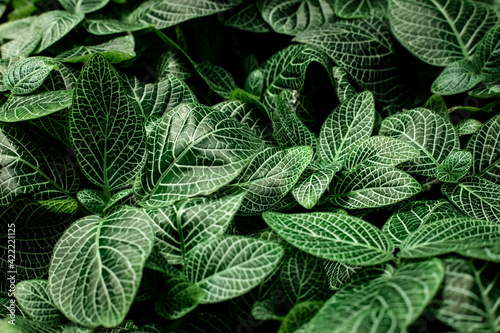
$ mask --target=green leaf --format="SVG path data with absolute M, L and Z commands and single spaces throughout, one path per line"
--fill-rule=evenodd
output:
M 229 10 L 242 2 L 241 0 L 222 0 L 218 1 L 208 0 L 190 0 L 186 1 L 178 0 L 165 1 L 161 0 L 149 0 L 144 2 L 131 13 L 128 19 L 130 23 L 138 23 L 148 25 L 153 25 L 158 29 L 164 29 L 194 18 L 206 16 Z
M 152 84 L 146 84 L 141 82 L 136 77 L 124 80 L 125 87 L 127 92 L 127 96 L 130 102 L 138 114 L 142 115 L 144 119 L 152 115 L 161 116 L 175 107 L 183 103 L 196 103 L 198 100 L 187 84 L 182 81 L 176 76 L 172 74 L 168 74 Z
M 436 317 L 459 332 L 498 332 L 500 329 L 500 314 L 498 303 L 500 296 L 500 273 L 495 265 L 488 263 L 476 263 L 470 262 L 460 259 L 445 259 L 446 272 L 441 303 L 436 313 Z
M 142 30 L 147 28 L 150 25 L 137 23 L 132 23 L 123 21 L 108 19 L 85 19 L 85 26 L 88 32 L 95 35 L 110 35 L 127 32 L 133 32 Z
M 361 266 L 346 264 L 337 261 L 333 261 L 325 260 L 324 263 L 324 268 L 328 278 L 329 282 L 329 288 L 332 290 L 339 290 L 345 284 L 354 276 Z
M 314 207 L 324 193 L 329 187 L 330 183 L 337 172 L 342 168 L 337 164 L 316 169 L 309 169 L 304 172 L 292 192 L 292 194 L 299 204 L 305 208 L 310 209 Z
M 417 230 L 404 239 L 400 247 L 401 251 L 398 256 L 404 258 L 419 258 L 436 256 L 441 254 L 453 252 L 470 248 L 491 245 L 500 240 L 500 224 L 495 222 L 479 220 L 470 218 L 446 218 L 448 219 L 434 221 L 423 225 Z
M 95 53 L 99 53 L 111 63 L 119 63 L 131 59 L 137 55 L 134 51 L 135 43 L 134 37 L 131 35 L 120 37 L 113 39 L 101 44 L 88 46 L 78 46 L 65 52 L 59 54 L 54 58 L 62 62 L 71 62 L 69 63 L 85 62 Z
M 333 4 L 331 1 L 325 0 L 263 0 L 259 4 L 262 17 L 272 28 L 275 32 L 294 36 L 299 33 L 313 29 L 321 28 L 323 26 L 327 25 L 335 20 Z
M 54 113 L 42 117 L 29 120 L 28 123 L 29 123 L 41 129 L 47 133 L 54 138 L 65 144 L 67 147 L 68 157 L 69 154 L 74 155 L 70 147 L 71 146 L 70 137 L 70 115 L 71 111 L 70 108 L 66 108 Z
M 344 163 L 344 169 L 351 170 L 364 166 L 394 166 L 412 159 L 418 157 L 419 153 L 417 149 L 410 144 L 401 140 L 380 136 L 375 136 L 364 139 L 358 142 L 345 158 Z
M 485 83 L 493 83 L 500 80 L 500 72 L 499 68 L 500 64 L 500 24 L 498 24 L 491 28 L 482 38 L 478 45 L 473 57 L 472 66 L 476 72 L 480 75 Z
M 52 143 L 48 144 L 41 139 L 36 137 L 31 128 L 19 125 L 0 123 L 0 162 L 2 166 L 0 170 L 0 206 L 9 205 L 18 194 L 32 194 L 36 200 L 45 200 L 69 195 L 76 192 L 80 184 L 80 180 L 76 168 L 61 149 Z
M 88 13 L 93 12 L 105 6 L 110 0 L 58 0 L 61 5 L 68 11 L 74 13 Z
M 106 211 L 110 209 L 117 204 L 122 200 L 127 197 L 131 195 L 133 193 L 132 189 L 126 189 L 116 193 L 109 199 L 105 208 L 104 209 L 105 214 L 106 212 Z
M 205 293 L 203 289 L 182 277 L 169 277 L 166 281 L 163 287 L 160 298 L 155 304 L 155 309 L 156 313 L 167 319 L 172 320 L 177 319 L 182 317 L 194 309 L 205 297 Z
M 410 263 L 403 263 L 396 268 L 391 266 L 368 268 L 358 274 L 355 279 L 346 285 L 327 301 L 322 308 L 308 324 L 308 329 L 313 332 L 404 332 L 406 327 L 415 321 L 435 295 L 444 277 L 444 269 L 443 264 L 439 259 L 435 258 L 430 260 Z
M 360 1 L 350 0 L 337 0 L 335 3 L 335 14 L 342 18 L 351 19 L 367 17 L 372 16 L 380 16 L 385 14 L 387 10 L 387 0 L 364 0 Z
M 148 215 L 151 217 L 156 238 L 155 244 L 159 251 L 166 259 L 169 263 L 174 265 L 183 263 L 185 259 L 193 250 L 197 245 L 207 242 L 223 235 L 228 228 L 234 216 L 238 210 L 245 194 L 244 193 L 232 196 L 226 196 L 219 199 L 206 199 L 202 198 L 186 200 L 167 208 L 147 210 Z
M 80 325 L 90 327 L 112 327 L 122 323 L 132 303 L 140 283 L 143 268 L 147 258 L 152 250 L 154 237 L 149 218 L 143 211 L 129 207 L 118 210 L 104 218 L 96 216 L 87 216 L 77 221 L 67 229 L 55 248 L 49 272 L 49 292 L 55 305 L 67 318 Z
M 342 21 L 334 23 L 322 29 L 303 33 L 294 38 L 293 41 L 299 42 L 315 46 L 327 54 L 336 64 L 344 69 L 362 89 L 371 91 L 377 100 L 389 103 L 403 103 L 413 94 L 406 85 L 404 76 L 395 52 L 392 37 L 389 29 L 380 18 L 373 17 L 354 21 Z
M 500 185 L 494 183 L 479 177 L 470 175 L 457 184 L 443 184 L 441 190 L 443 194 L 447 196 L 450 201 L 461 210 L 471 217 L 496 222 L 500 222 Z
M 42 117 L 64 109 L 69 108 L 72 104 L 73 94 L 73 90 L 60 90 L 26 96 L 18 96 L 12 95 L 2 107 L 0 110 L 0 121 L 7 122 L 15 122 L 28 120 Z
M 250 73 L 247 78 L 245 82 L 245 88 L 244 90 L 250 94 L 255 96 L 259 99 L 262 94 L 264 83 L 264 75 L 263 71 L 259 68 Z
M 403 200 L 419 193 L 422 188 L 418 181 L 408 174 L 400 170 L 393 167 L 385 166 L 380 167 L 376 166 L 367 166 L 344 174 L 335 184 L 335 186 L 330 197 L 331 202 L 341 206 L 347 209 L 370 208 L 386 206 Z
M 448 155 L 437 170 L 437 177 L 441 182 L 456 183 L 463 177 L 467 174 L 473 162 L 472 158 L 472 154 L 468 151 L 464 150 L 457 150 Z
M 411 110 L 400 113 L 387 118 L 382 122 L 379 134 L 385 136 L 396 138 L 410 143 L 419 150 L 420 156 L 404 164 L 404 169 L 410 172 L 419 174 L 425 176 L 436 177 L 438 167 L 442 164 L 445 159 L 451 152 L 459 149 L 459 140 L 454 127 L 450 121 L 427 109 L 421 108 Z
M 500 243 L 493 244 L 495 245 L 467 249 L 463 250 L 456 251 L 461 255 L 467 257 L 472 258 L 499 263 L 500 263 Z
M 467 118 L 459 122 L 455 127 L 458 136 L 462 136 L 467 135 L 474 134 L 479 131 L 480 127 L 481 128 L 482 124 L 481 122 L 475 119 L 471 118 Z
M 98 215 L 102 214 L 107 205 L 108 199 L 101 191 L 90 189 L 85 189 L 78 191 L 77 196 L 78 201 L 88 210 L 92 213 Z
M 500 115 L 498 115 L 485 122 L 473 137 L 472 136 L 466 146 L 466 148 L 472 152 L 472 157 L 473 163 L 472 168 L 472 172 L 500 185 Z
M 6 43 L 2 45 L 0 49 L 2 54 L 2 59 L 7 59 L 15 57 L 20 56 L 26 57 L 33 53 L 35 49 L 39 43 L 42 37 L 42 30 L 38 28 L 33 28 L 26 31 L 24 30 L 18 31 L 15 39 Z
M 297 332 L 297 329 L 312 318 L 322 306 L 324 302 L 318 301 L 307 301 L 305 302 L 297 303 L 283 319 L 279 329 L 276 333 L 290 333 Z
M 7 89 L 11 90 L 12 93 L 16 95 L 23 95 L 31 93 L 37 90 L 52 71 L 57 68 L 56 62 L 52 58 L 46 57 L 33 57 L 31 58 L 23 59 L 9 66 L 4 76 L 4 84 Z
M 468 92 L 469 95 L 474 97 L 483 98 L 489 98 L 500 97 L 500 84 L 496 85 L 486 86 L 484 86 L 475 89 Z
M 437 66 L 444 66 L 463 59 L 469 61 L 481 38 L 488 30 L 498 22 L 498 16 L 492 7 L 474 1 L 464 0 L 447 1 L 443 0 L 434 0 L 430 1 L 420 0 L 390 0 L 390 18 L 392 31 L 400 43 L 421 60 L 429 64 Z
M 239 212 L 243 214 L 253 215 L 261 213 L 274 207 L 294 186 L 302 173 L 312 160 L 313 152 L 312 148 L 307 146 L 300 146 L 281 150 L 274 148 L 269 148 L 264 150 L 253 158 L 237 180 L 231 186 L 244 189 L 247 193 L 244 199 Z
M 447 105 L 442 96 L 437 94 L 434 94 L 424 103 L 423 108 L 430 110 L 435 112 L 443 117 L 448 120 L 450 118 Z
M 375 117 L 375 104 L 373 96 L 370 92 L 363 92 L 345 100 L 336 108 L 332 111 L 323 124 L 319 138 L 319 145 L 318 149 L 319 155 L 323 161 L 333 164 L 338 163 L 343 164 L 345 158 L 356 142 L 369 137 L 373 129 Z
M 453 95 L 468 91 L 476 86 L 482 79 L 481 77 L 468 62 L 462 60 L 448 64 L 432 84 L 431 91 L 436 94 L 445 95 Z
M 205 291 L 205 297 L 201 302 L 202 304 L 219 302 L 242 295 L 262 282 L 277 266 L 284 252 L 280 245 L 266 241 L 236 236 L 228 236 L 223 238 L 215 239 L 197 247 L 188 258 L 183 271 L 186 277 L 192 282 Z
M 84 15 L 80 13 L 74 14 L 60 10 L 53 10 L 44 13 L 38 16 L 36 21 L 33 23 L 33 27 L 43 31 L 40 43 L 37 47 L 34 53 L 40 53 L 58 41 L 66 35 L 84 19 Z
M 382 231 L 389 236 L 395 245 L 399 246 L 405 239 L 416 231 L 422 226 L 433 222 L 450 218 L 458 218 L 466 216 L 454 208 L 455 207 L 446 200 L 435 200 L 433 201 L 414 202 L 409 207 L 401 209 L 392 215 L 383 226 Z
M 189 67 L 192 66 L 192 62 L 188 59 L 186 54 L 178 49 L 172 49 L 162 54 L 158 62 L 158 76 L 160 80 L 165 77 L 174 76 L 183 81 L 189 79 L 192 75 L 193 70 Z
M 354 265 L 373 265 L 390 260 L 393 256 L 394 246 L 386 236 L 378 229 L 369 223 L 357 218 L 343 214 L 327 213 L 285 214 L 270 212 L 265 212 L 262 217 L 271 228 L 289 243 L 307 253 L 326 259 Z
M 335 65 L 332 69 L 332 76 L 334 84 L 335 91 L 339 102 L 343 102 L 343 101 L 352 97 L 357 94 L 356 90 L 349 81 L 348 75 L 344 69 Z
M 48 290 L 47 280 L 25 280 L 16 284 L 16 288 L 15 289 L 17 302 L 27 317 L 41 324 L 49 326 L 55 326 L 63 323 L 67 320 L 62 313 L 53 305 Z
M 70 124 L 72 143 L 80 166 L 83 172 L 91 182 L 103 188 L 107 196 L 112 191 L 131 182 L 142 166 L 146 150 L 144 146 L 145 132 L 138 116 L 127 100 L 126 93 L 119 77 L 114 69 L 103 56 L 96 54 L 90 57 L 80 75 L 74 94 L 74 100 Z
M 317 140 L 315 134 L 311 132 L 297 116 L 297 110 L 298 106 L 295 94 L 297 91 L 283 90 L 276 99 L 276 108 L 273 113 L 271 110 L 270 116 L 273 126 L 273 138 L 277 141 L 280 148 L 285 148 L 304 145 L 307 145 L 315 148 Z
M 213 193 L 233 180 L 256 154 L 261 150 L 263 143 L 248 127 L 241 125 L 238 121 L 215 109 L 198 104 L 183 104 L 166 113 L 148 138 L 147 145 L 147 162 L 135 186 L 135 193 L 145 206 L 167 206 L 179 200 L 195 196 Z
M 223 68 L 222 67 L 207 63 L 198 64 L 192 63 L 198 73 L 211 89 L 215 92 L 221 96 L 225 98 L 230 98 L 232 92 L 236 89 L 239 89 L 233 78 L 230 72 Z
M 255 33 L 265 33 L 271 30 L 269 26 L 264 19 L 263 19 L 257 6 L 255 3 L 248 3 L 238 9 L 236 13 L 230 16 L 228 19 L 224 21 L 224 25 L 227 26 Z

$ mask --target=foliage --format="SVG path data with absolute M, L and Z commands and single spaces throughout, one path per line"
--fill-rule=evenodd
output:
M 500 332 L 500 1 L 491 0 L 0 0 L 0 332 L 32 333 L 295 332 Z

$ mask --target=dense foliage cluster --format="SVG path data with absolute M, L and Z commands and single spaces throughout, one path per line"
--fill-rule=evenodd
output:
M 0 0 L 0 268 L 0 333 L 312 332 L 500 332 L 500 1 L 459 0 Z

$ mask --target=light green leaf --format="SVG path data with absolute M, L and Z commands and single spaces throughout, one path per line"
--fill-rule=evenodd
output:
M 57 68 L 56 62 L 51 58 L 47 57 L 34 57 L 21 60 L 9 66 L 4 76 L 4 84 L 7 89 L 11 90 L 12 93 L 16 95 L 23 95 L 31 93 L 38 89 L 43 83 L 43 82 L 53 70 Z
M 154 237 L 149 218 L 143 211 L 128 207 L 116 211 L 105 218 L 100 218 L 94 215 L 85 217 L 77 221 L 67 229 L 55 248 L 49 272 L 49 292 L 55 305 L 67 318 L 80 325 L 90 327 L 102 326 L 107 327 L 114 327 L 123 321 L 132 303 L 140 283 L 143 268 L 147 258 L 152 250 Z
M 78 201 L 88 210 L 92 213 L 98 215 L 102 214 L 107 205 L 108 199 L 101 191 L 90 189 L 85 189 L 78 191 L 77 196 Z
M 44 13 L 38 16 L 36 21 L 33 23 L 33 27 L 42 30 L 42 35 L 41 40 L 34 53 L 39 53 L 46 49 L 61 39 L 82 21 L 84 17 L 84 15 L 80 13 L 74 14 L 60 10 L 53 10 Z
M 318 301 L 307 301 L 305 302 L 297 303 L 283 319 L 279 329 L 276 333 L 290 333 L 297 332 L 297 329 L 312 318 L 322 306 L 324 302 Z
M 245 190 L 247 193 L 244 199 L 239 212 L 243 214 L 253 215 L 261 213 L 274 207 L 294 186 L 302 173 L 312 160 L 313 152 L 312 148 L 307 146 L 300 146 L 283 150 L 279 150 L 275 148 L 269 148 L 264 150 L 255 157 L 248 165 L 242 174 L 232 186 Z
M 131 13 L 128 19 L 130 23 L 139 23 L 147 25 L 153 24 L 158 29 L 164 29 L 194 18 L 206 16 L 225 11 L 230 9 L 241 3 L 241 0 L 221 0 L 217 1 L 209 0 L 172 0 L 168 1 L 160 0 L 149 0 L 144 2 Z
M 486 86 L 483 86 L 475 89 L 468 92 L 469 95 L 474 97 L 483 98 L 489 98 L 500 97 L 500 84 L 496 85 Z
M 472 158 L 472 154 L 468 151 L 464 150 L 457 150 L 448 155 L 443 161 L 441 165 L 436 171 L 437 177 L 441 182 L 456 183 L 463 177 L 467 174 L 473 162 Z
M 265 212 L 262 216 L 268 225 L 277 233 L 289 243 L 305 252 L 321 258 L 356 265 L 373 265 L 390 260 L 393 256 L 394 246 L 387 237 L 381 231 L 371 224 L 358 218 L 342 214 L 328 213 L 285 214 L 270 212 Z
M 488 30 L 498 22 L 498 17 L 493 8 L 475 1 L 463 0 L 448 1 L 444 0 L 390 0 L 390 15 L 392 31 L 400 43 L 421 60 L 429 64 L 437 66 L 445 66 L 453 62 L 463 59 L 469 61 L 481 38 Z
M 89 180 L 104 189 L 105 194 L 109 197 L 111 191 L 130 183 L 142 166 L 146 151 L 144 146 L 145 132 L 138 116 L 127 100 L 126 93 L 119 77 L 114 69 L 104 57 L 98 54 L 93 54 L 88 60 L 80 75 L 74 94 L 74 100 L 70 124 L 72 144 L 75 151 L 80 168 Z
M 474 134 L 479 131 L 480 127 L 481 128 L 482 124 L 481 122 L 475 119 L 471 118 L 467 118 L 459 122 L 455 127 L 458 136 L 462 136 L 467 135 Z
M 169 263 L 174 265 L 183 263 L 185 259 L 193 250 L 198 245 L 222 236 L 225 232 L 239 208 L 244 197 L 245 193 L 232 196 L 226 196 L 219 199 L 202 199 L 204 198 L 186 200 L 168 208 L 146 210 L 153 221 L 153 227 L 156 238 L 155 245 L 160 253 L 164 256 Z
M 14 125 L 0 122 L 0 163 L 3 167 L 0 171 L 0 206 L 8 206 L 16 196 L 22 194 L 32 194 L 36 200 L 46 200 L 69 195 L 76 192 L 80 184 L 80 180 L 76 168 L 67 157 L 66 153 L 52 143 L 48 145 L 34 134 L 31 129 L 19 124 Z
M 438 258 L 410 263 L 403 263 L 396 268 L 390 265 L 383 267 L 368 268 L 357 275 L 355 279 L 346 285 L 329 299 L 308 325 L 309 332 L 321 333 L 344 332 L 406 332 L 405 327 L 410 325 L 421 313 L 437 292 L 444 276 L 444 268 L 442 263 Z
M 345 174 L 337 181 L 330 197 L 331 202 L 347 209 L 369 208 L 380 207 L 392 204 L 401 201 L 419 193 L 422 188 L 418 181 L 408 174 L 400 170 L 393 167 L 385 166 L 380 167 L 376 166 L 366 166 Z
M 352 278 L 361 267 L 356 265 L 348 264 L 341 263 L 337 261 L 324 260 L 324 268 L 329 281 L 329 288 L 332 290 L 338 290 Z
M 417 230 L 404 239 L 400 247 L 401 251 L 398 256 L 404 258 L 419 258 L 436 256 L 442 254 L 477 247 L 491 245 L 500 240 L 500 224 L 495 222 L 479 220 L 470 218 L 449 218 L 447 219 L 434 221 L 423 225 Z
M 500 79 L 500 24 L 493 27 L 483 36 L 476 49 L 472 62 L 472 66 L 476 72 L 480 75 L 485 83 L 494 83 Z
M 33 27 L 28 30 L 23 30 L 19 31 L 15 39 L 2 45 L 0 49 L 2 54 L 2 59 L 7 59 L 18 56 L 24 56 L 26 57 L 33 53 L 35 49 L 39 44 L 42 37 L 42 29 Z
M 481 127 L 474 136 L 472 136 L 466 146 L 466 148 L 472 152 L 473 165 L 472 166 L 472 172 L 500 185 L 500 115 L 496 115 L 485 123 Z
M 470 175 L 457 184 L 443 184 L 441 190 L 443 194 L 447 196 L 450 201 L 461 210 L 471 217 L 496 222 L 500 222 L 500 185 L 494 183 L 479 177 Z
M 343 101 L 352 97 L 357 94 L 356 90 L 349 81 L 348 75 L 344 69 L 335 65 L 332 69 L 332 76 L 334 84 L 335 91 L 339 102 L 343 102 Z
M 15 122 L 28 120 L 43 117 L 71 106 L 73 97 L 73 90 L 59 90 L 26 96 L 19 96 L 11 95 L 10 97 L 0 110 L 0 121 L 7 122 Z
M 417 157 L 419 153 L 417 149 L 410 144 L 404 141 L 392 138 L 380 136 L 373 136 L 357 142 L 354 147 L 345 158 L 344 163 L 344 169 L 351 170 L 364 166 L 394 166 Z
M 335 175 L 342 167 L 338 164 L 324 167 L 315 170 L 311 169 L 306 170 L 302 175 L 294 189 L 292 190 L 292 194 L 299 204 L 305 208 L 310 209 L 314 207 L 324 193 L 329 187 L 330 183 Z
M 460 259 L 445 259 L 446 272 L 441 304 L 436 313 L 436 317 L 459 332 L 496 332 L 500 331 L 500 313 L 499 309 L 500 295 L 500 273 L 496 265 L 489 263 L 476 263 L 470 262 Z
M 475 71 L 469 63 L 463 60 L 448 64 L 432 84 L 431 91 L 436 94 L 445 95 L 453 95 L 468 91 L 476 86 L 481 80 L 481 76 L 475 72 Z
M 92 54 L 99 53 L 111 63 L 119 63 L 130 59 L 136 56 L 136 53 L 134 52 L 135 42 L 133 35 L 126 35 L 128 36 L 118 37 L 101 44 L 88 46 L 78 46 L 65 52 L 59 54 L 54 58 L 62 62 L 69 62 L 71 63 L 84 62 L 88 60 Z
M 245 85 L 244 90 L 250 94 L 255 96 L 259 99 L 262 94 L 264 83 L 264 75 L 263 71 L 259 68 L 249 73 L 247 78 L 245 82 Z
M 108 200 L 106 208 L 104 208 L 104 212 L 105 212 L 117 204 L 122 200 L 133 193 L 132 190 L 133 189 L 126 189 L 116 193 Z
M 105 6 L 110 0 L 58 0 L 61 5 L 68 11 L 74 13 L 88 13 L 93 12 Z
M 338 163 L 342 164 L 350 150 L 354 147 L 355 143 L 369 137 L 372 133 L 375 117 L 375 103 L 373 96 L 370 92 L 363 92 L 345 100 L 336 108 L 332 111 L 323 124 L 319 138 L 319 145 L 318 149 L 319 155 L 323 161 L 333 164 Z
M 53 305 L 48 290 L 47 280 L 25 280 L 16 284 L 15 291 L 17 302 L 27 317 L 41 324 L 49 326 L 54 326 L 62 324 L 67 320 L 62 313 Z
M 294 36 L 301 32 L 319 28 L 323 26 L 327 25 L 335 20 L 334 10 L 332 1 L 324 0 L 262 0 L 259 5 L 263 19 L 271 26 L 274 31 L 282 34 L 286 34 Z
M 205 292 L 201 288 L 182 277 L 169 277 L 165 283 L 159 299 L 155 304 L 155 310 L 157 314 L 169 320 L 179 319 L 194 309 L 205 297 Z
M 271 30 L 269 26 L 266 22 L 262 17 L 255 3 L 250 2 L 242 7 L 240 7 L 236 13 L 223 22 L 225 26 L 227 26 L 255 33 L 265 33 Z
M 147 28 L 150 25 L 137 23 L 132 23 L 123 21 L 108 19 L 85 19 L 85 26 L 88 32 L 95 35 L 111 35 L 120 33 L 129 32 L 139 31 Z
M 406 85 L 404 76 L 394 50 L 391 32 L 384 22 L 374 16 L 370 18 L 353 21 L 342 21 L 334 23 L 322 29 L 303 33 L 294 38 L 293 41 L 299 42 L 315 46 L 327 54 L 335 63 L 346 71 L 362 89 L 371 91 L 377 100 L 384 102 L 400 104 L 405 103 L 408 98 L 413 98 L 413 93 Z
M 269 113 L 273 124 L 273 136 L 281 148 L 285 148 L 303 145 L 307 145 L 315 148 L 317 140 L 315 134 L 309 130 L 297 116 L 297 108 L 299 107 L 296 95 L 296 91 L 283 90 L 276 99 L 276 108 Z
M 147 145 L 147 162 L 141 174 L 135 185 L 135 193 L 145 206 L 167 206 L 179 200 L 199 195 L 211 194 L 232 181 L 261 149 L 263 145 L 262 141 L 247 127 L 241 124 L 235 119 L 215 109 L 198 104 L 183 104 L 166 113 L 148 138 Z
M 36 16 L 31 16 L 24 18 L 5 22 L 0 25 L 0 35 L 5 39 L 17 39 L 20 35 L 24 35 L 26 33 L 30 31 L 31 24 L 36 20 Z
M 7 323 L 7 319 L 4 319 L 5 326 L 2 328 L 2 321 L 0 321 L 0 329 L 2 333 L 63 333 L 64 326 L 60 325 L 56 326 L 49 326 L 39 323 L 36 321 L 28 319 L 24 317 L 18 316 L 15 320 L 15 326 L 9 323 Z
M 425 176 L 436 177 L 437 169 L 450 153 L 460 148 L 459 140 L 454 127 L 450 121 L 427 109 L 421 108 L 411 110 L 400 113 L 387 118 L 382 122 L 379 134 L 385 136 L 396 138 L 410 143 L 419 150 L 420 156 L 404 164 L 404 169 L 410 172 L 419 174 Z
M 460 250 L 456 252 L 461 255 L 467 257 L 474 258 L 486 261 L 500 263 L 500 243 L 493 244 L 495 245 L 467 249 L 465 250 Z
M 392 215 L 383 226 L 382 231 L 389 236 L 395 245 L 399 246 L 408 236 L 412 234 L 422 226 L 433 222 L 450 218 L 456 218 L 465 217 L 465 215 L 460 212 L 451 204 L 445 200 L 436 200 L 434 201 L 413 202 L 408 208 L 403 208 Z
M 437 94 L 434 94 L 424 103 L 423 108 L 433 111 L 440 115 L 446 119 L 449 120 L 450 118 L 447 105 L 442 96 Z
M 335 14 L 342 18 L 351 19 L 367 17 L 372 16 L 382 16 L 386 13 L 387 9 L 387 0 L 363 0 L 359 1 L 351 0 L 337 0 L 335 3 Z
M 197 247 L 187 259 L 183 272 L 189 280 L 205 291 L 205 297 L 201 302 L 202 304 L 219 302 L 242 295 L 262 282 L 276 267 L 284 253 L 283 249 L 276 243 L 244 237 L 234 236 L 228 236 L 224 238 L 215 239 Z
M 156 83 L 150 84 L 141 83 L 136 77 L 124 80 L 127 96 L 130 102 L 138 114 L 142 115 L 144 119 L 152 115 L 161 116 L 175 107 L 183 103 L 197 103 L 197 98 L 186 83 L 182 81 L 176 76 L 172 74 L 168 74 L 160 79 Z

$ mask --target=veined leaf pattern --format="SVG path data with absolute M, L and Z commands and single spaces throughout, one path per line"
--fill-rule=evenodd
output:
M 49 326 L 56 326 L 65 322 L 65 317 L 52 303 L 51 297 L 48 292 L 48 287 L 47 280 L 25 280 L 16 284 L 16 299 L 26 316 L 31 319 L 35 320 L 39 323 L 45 324 Z
M 56 62 L 51 58 L 47 57 L 34 57 L 30 58 L 24 59 L 9 66 L 4 76 L 4 84 L 7 89 L 11 90 L 12 93 L 16 95 L 25 95 L 33 92 L 39 88 L 43 83 L 43 81 L 47 78 L 51 71 L 57 68 Z
M 58 0 L 65 9 L 71 12 L 82 13 L 89 13 L 97 10 L 105 6 L 110 0 Z

